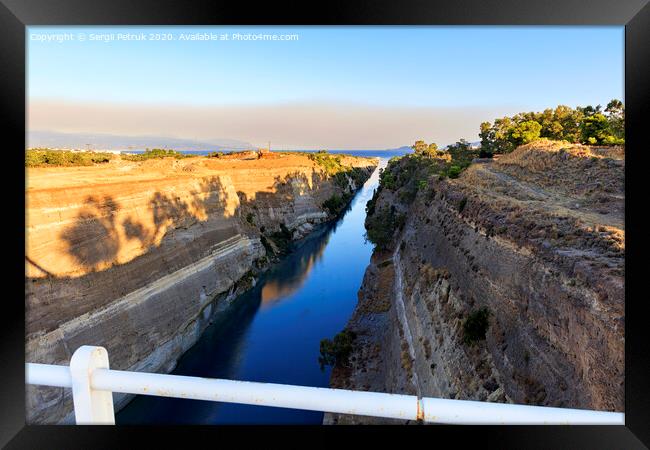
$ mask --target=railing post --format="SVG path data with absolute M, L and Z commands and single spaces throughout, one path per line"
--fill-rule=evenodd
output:
M 74 353 L 70 361 L 70 369 L 75 417 L 76 423 L 80 425 L 85 424 L 98 424 L 115 425 L 115 420 L 112 392 L 108 391 L 93 390 L 91 386 L 91 377 L 94 369 L 109 369 L 108 353 L 105 348 L 96 346 L 81 346 Z

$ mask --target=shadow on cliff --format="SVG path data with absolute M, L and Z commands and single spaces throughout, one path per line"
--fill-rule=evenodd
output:
M 121 204 L 111 196 L 94 195 L 87 197 L 71 225 L 63 230 L 57 237 L 81 276 L 57 275 L 42 262 L 26 256 L 26 262 L 36 268 L 42 276 L 26 277 L 26 322 L 27 334 L 39 331 L 48 332 L 67 320 L 93 310 L 190 264 L 207 255 L 216 243 L 240 234 L 268 236 L 282 237 L 291 244 L 291 235 L 283 222 L 287 212 L 293 213 L 301 207 L 299 198 L 311 192 L 328 177 L 314 170 L 311 177 L 297 171 L 274 178 L 272 186 L 249 197 L 243 192 L 237 192 L 238 199 L 234 199 L 218 176 L 203 180 L 197 180 L 197 186 L 181 198 L 172 190 L 154 192 L 149 201 L 149 216 L 140 218 L 136 212 L 124 214 L 128 205 Z M 77 301 L 69 301 L 73 295 Z
M 309 176 L 302 172 L 296 171 L 286 175 L 284 178 L 276 176 L 272 185 L 268 191 L 259 191 L 250 197 L 242 191 L 238 191 L 240 214 L 249 224 L 257 228 L 261 233 L 270 235 L 269 231 L 280 232 L 285 231 L 280 220 L 276 216 L 275 211 L 270 211 L 269 207 L 277 206 L 282 211 L 289 204 L 292 213 L 299 217 L 301 205 L 299 199 L 304 196 L 314 196 L 315 186 L 321 186 L 328 178 L 324 173 L 315 171 Z M 351 190 L 346 186 L 343 191 L 352 194 Z M 261 223 L 272 224 L 271 230 Z M 322 209 L 327 210 L 321 202 L 318 206 Z M 352 169 L 350 172 L 344 172 L 344 174 L 356 174 Z
M 88 196 L 70 226 L 64 229 L 58 237 L 65 251 L 82 275 L 78 276 L 62 276 L 54 274 L 33 258 L 26 256 L 26 262 L 36 268 L 43 276 L 26 278 L 27 333 L 51 330 L 66 320 L 94 309 L 153 281 L 163 275 L 179 269 L 200 258 L 210 246 L 186 241 L 188 236 L 178 236 L 178 232 L 197 225 L 206 227 L 212 219 L 221 218 L 207 233 L 218 241 L 235 235 L 240 231 L 236 217 L 239 213 L 237 208 L 227 211 L 228 192 L 218 176 L 198 182 L 197 188 L 186 193 L 187 201 L 169 192 L 158 191 L 152 195 L 148 205 L 151 216 L 142 221 L 135 213 L 125 214 L 125 206 L 110 196 Z M 120 262 L 120 252 L 127 245 L 138 255 Z M 151 264 L 155 258 L 160 258 L 160 264 Z M 69 302 L 71 295 L 79 301 Z M 111 277 L 102 276 L 110 271 Z
M 112 196 L 97 197 L 93 196 L 87 197 L 72 226 L 65 229 L 59 237 L 65 244 L 67 253 L 71 256 L 77 265 L 84 270 L 93 272 L 102 269 L 107 269 L 106 264 L 116 265 L 121 248 L 130 241 L 137 240 L 145 252 L 164 244 L 165 239 L 172 236 L 175 229 L 182 228 L 186 229 L 199 222 L 206 222 L 215 214 L 224 215 L 227 193 L 219 177 L 213 177 L 200 183 L 199 189 L 190 191 L 188 195 L 192 200 L 188 202 L 171 193 L 155 192 L 149 202 L 152 228 L 132 214 L 118 222 L 118 214 L 123 208 Z
M 84 201 L 84 205 L 75 220 L 75 225 L 64 230 L 59 237 L 64 241 L 67 247 L 67 251 L 75 260 L 78 264 L 91 271 L 95 271 L 101 263 L 111 261 L 117 256 L 119 248 L 119 238 L 116 227 L 115 212 L 120 209 L 118 204 L 111 196 L 100 197 L 90 196 Z
M 299 197 L 311 194 L 316 184 L 302 172 L 296 171 L 288 174 L 283 178 L 279 176 L 274 177 L 273 183 L 268 190 L 255 192 L 254 196 L 249 197 L 246 193 L 241 191 L 237 192 L 239 203 L 239 212 L 241 216 L 249 225 L 258 229 L 259 233 L 270 236 L 274 233 L 286 233 L 286 229 L 282 227 L 283 223 L 281 215 L 287 215 L 284 213 L 296 213 L 296 201 Z

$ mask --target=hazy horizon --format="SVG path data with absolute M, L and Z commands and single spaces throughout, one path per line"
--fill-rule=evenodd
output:
M 623 27 L 212 27 L 28 27 L 27 122 L 29 131 L 144 136 L 200 141 L 231 140 L 284 149 L 382 149 L 402 147 L 419 138 L 445 145 L 463 139 L 478 141 L 479 123 L 522 111 L 538 111 L 561 104 L 571 106 L 605 104 L 614 97 L 623 100 Z M 295 41 L 178 41 L 179 36 L 205 32 L 232 36 L 236 33 L 261 33 L 299 36 Z M 172 33 L 174 41 L 111 40 L 119 33 Z M 58 42 L 46 36 L 59 36 L 66 32 L 75 39 Z M 104 41 L 89 41 L 93 35 Z

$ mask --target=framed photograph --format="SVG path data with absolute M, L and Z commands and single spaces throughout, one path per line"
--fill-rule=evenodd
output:
M 222 446 L 224 438 L 294 446 L 337 445 L 395 434 L 405 442 L 438 442 L 441 437 L 498 448 L 645 448 L 650 443 L 647 346 L 642 213 L 646 160 L 642 122 L 647 111 L 650 9 L 645 0 L 617 2 L 384 2 L 305 5 L 160 2 L 1 1 L 5 127 L 16 142 L 6 151 L 16 216 L 6 234 L 24 256 L 24 274 L 6 277 L 26 298 L 21 306 L 12 294 L 3 343 L 3 444 L 10 448 L 132 448 L 134 438 L 180 444 L 207 432 Z

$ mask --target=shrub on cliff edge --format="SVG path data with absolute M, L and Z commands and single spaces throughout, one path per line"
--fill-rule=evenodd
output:
M 472 345 L 480 340 L 485 339 L 487 329 L 489 325 L 489 317 L 490 313 L 487 308 L 484 307 L 469 314 L 463 325 L 464 336 L 463 339 L 464 343 L 468 345 Z
M 333 215 L 338 215 L 348 204 L 351 198 L 351 194 L 345 193 L 340 196 L 334 193 L 327 201 L 323 202 L 322 207 L 326 209 Z
M 307 157 L 323 168 L 329 176 L 334 176 L 338 173 L 343 172 L 345 169 L 341 162 L 342 155 L 332 155 L 322 150 L 315 153 L 309 153 Z
M 326 339 L 321 340 L 320 345 L 320 352 L 319 361 L 322 371 L 325 365 L 333 366 L 337 364 L 343 364 L 347 363 L 348 358 L 353 348 L 353 343 L 356 335 L 353 331 L 345 330 L 335 335 L 334 340 Z
M 107 152 L 99 152 L 83 151 L 83 152 L 64 150 L 36 149 L 28 149 L 25 154 L 25 167 L 63 166 L 90 166 L 99 163 L 105 163 L 110 161 L 113 155 Z
M 391 243 L 395 231 L 401 230 L 405 222 L 406 217 L 402 214 L 397 214 L 391 209 L 383 208 L 372 215 L 366 218 L 365 226 L 367 231 L 365 235 L 366 239 L 374 244 L 380 249 L 384 249 Z
M 187 158 L 195 156 L 182 153 L 174 150 L 159 149 L 153 148 L 155 149 L 146 149 L 144 153 L 132 154 L 122 154 L 121 157 L 123 160 L 134 161 L 142 161 L 150 159 L 160 159 L 168 157 L 172 157 L 176 159 L 180 159 Z

